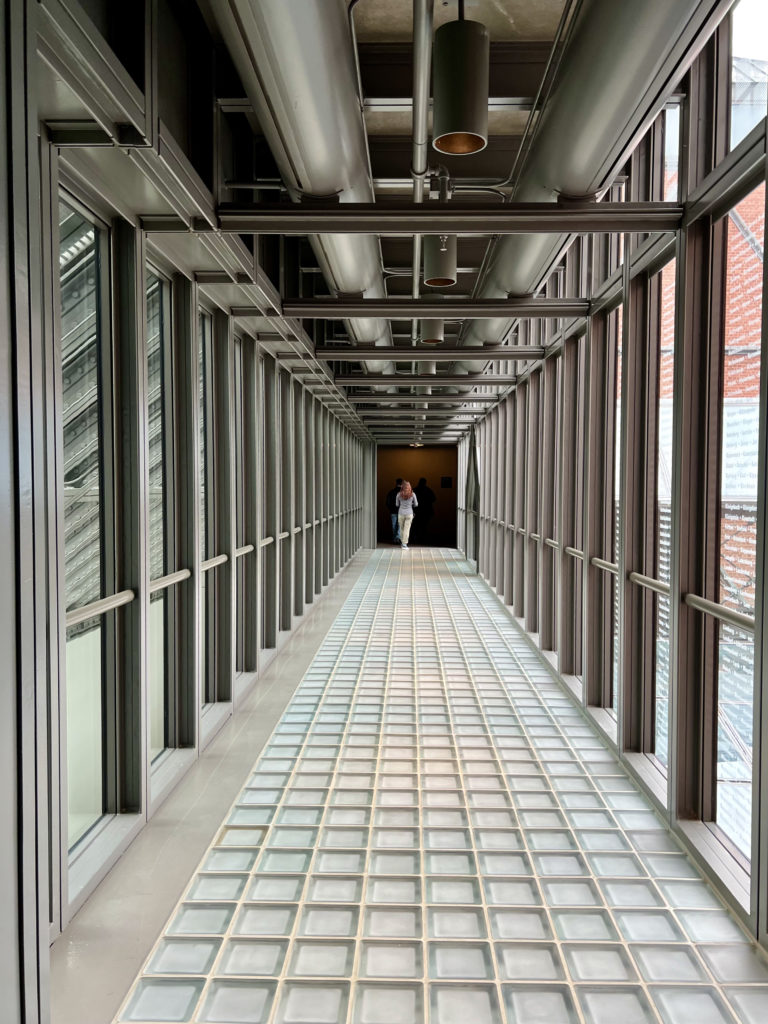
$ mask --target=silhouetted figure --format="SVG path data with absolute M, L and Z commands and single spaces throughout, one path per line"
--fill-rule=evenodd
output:
M 398 519 L 398 511 L 396 503 L 396 499 L 402 484 L 402 478 L 396 478 L 396 485 L 386 496 L 385 503 L 391 517 L 392 533 L 392 543 L 398 543 L 400 539 L 400 533 Z
M 424 543 L 429 533 L 430 521 L 434 514 L 434 505 L 437 499 L 435 494 L 428 485 L 426 478 L 422 477 L 414 490 L 418 500 L 418 510 L 414 524 L 416 537 L 420 543 Z

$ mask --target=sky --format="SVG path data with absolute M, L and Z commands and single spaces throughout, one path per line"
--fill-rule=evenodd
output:
M 768 0 L 741 0 L 733 9 L 733 46 L 732 51 L 735 56 L 757 59 L 768 60 Z

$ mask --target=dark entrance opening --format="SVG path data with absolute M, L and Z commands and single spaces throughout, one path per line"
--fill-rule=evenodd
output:
M 426 446 L 419 448 L 404 446 L 379 446 L 377 452 L 377 538 L 380 543 L 392 543 L 392 524 L 386 501 L 387 493 L 393 489 L 397 478 L 407 479 L 418 493 L 426 493 L 427 500 L 420 502 L 413 525 L 409 544 L 456 547 L 457 503 L 457 448 L 450 446 Z M 419 487 L 421 479 L 426 482 Z

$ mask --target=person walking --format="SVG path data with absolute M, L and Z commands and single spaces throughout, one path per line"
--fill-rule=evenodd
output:
M 397 478 L 395 487 L 387 493 L 385 500 L 385 504 L 391 516 L 391 520 L 393 539 L 393 543 L 397 543 L 400 539 L 400 533 L 398 519 L 398 511 L 396 503 L 396 499 L 402 484 L 402 478 Z
M 396 497 L 396 505 L 398 512 L 398 521 L 402 548 L 407 550 L 410 531 L 413 520 L 414 510 L 418 505 L 418 500 L 409 481 L 403 480 L 400 491 Z

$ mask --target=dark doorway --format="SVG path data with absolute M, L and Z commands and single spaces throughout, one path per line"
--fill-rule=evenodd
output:
M 417 510 L 410 539 L 410 544 L 452 547 L 456 545 L 457 497 L 457 448 L 444 446 L 425 446 L 419 449 L 406 446 L 379 446 L 377 453 L 377 538 L 380 543 L 392 543 L 392 531 L 390 514 L 386 506 L 386 497 L 398 477 L 409 480 L 419 494 L 419 480 L 426 480 L 427 500 L 421 503 L 421 516 Z M 429 495 L 429 490 L 434 496 L 434 502 Z

